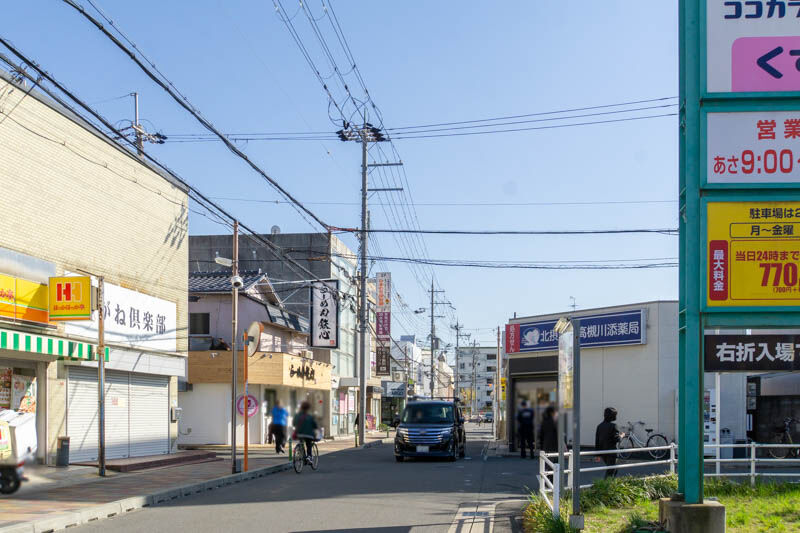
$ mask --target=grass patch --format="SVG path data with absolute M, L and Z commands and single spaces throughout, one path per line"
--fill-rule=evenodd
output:
M 647 526 L 654 526 L 658 516 L 658 498 L 668 497 L 677 490 L 677 478 L 673 476 L 660 476 L 648 478 L 637 478 L 626 476 L 607 480 L 598 480 L 591 488 L 581 492 L 581 506 L 585 516 L 585 533 L 630 533 Z M 727 532 L 732 533 L 800 533 L 800 484 L 786 483 L 760 482 L 753 487 L 746 483 L 738 483 L 725 479 L 707 479 L 705 486 L 705 497 L 718 499 L 726 508 Z M 524 521 L 526 531 L 533 533 L 573 533 L 568 526 L 568 519 L 554 520 L 547 505 L 538 496 L 534 496 L 525 512 Z M 561 504 L 567 517 L 572 507 L 568 492 Z

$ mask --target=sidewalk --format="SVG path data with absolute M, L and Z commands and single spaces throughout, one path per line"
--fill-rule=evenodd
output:
M 114 473 L 105 478 L 96 477 L 96 469 L 82 466 L 57 469 L 50 467 L 34 467 L 38 480 L 13 495 L 0 497 L 0 533 L 56 530 L 86 522 L 91 519 L 102 519 L 134 509 L 202 491 L 289 469 L 288 454 L 276 455 L 273 450 L 261 446 L 251 449 L 248 473 L 231 474 L 230 461 L 221 460 L 160 468 L 129 473 Z M 320 455 L 355 448 L 351 440 L 327 441 L 319 443 Z M 367 436 L 366 446 L 379 445 L 386 437 L 385 432 Z

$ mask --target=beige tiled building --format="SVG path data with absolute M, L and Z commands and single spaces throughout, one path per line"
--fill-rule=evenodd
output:
M 17 84 L 5 73 L 0 78 L 0 148 L 3 154 L 0 176 L 3 192 L 3 215 L 0 219 L 0 280 L 7 289 L 0 323 L 0 409 L 35 411 L 39 460 L 53 462 L 59 436 L 71 437 L 71 461 L 85 461 L 97 458 L 97 364 L 94 357 L 97 334 L 96 322 L 51 322 L 26 320 L 22 311 L 30 302 L 20 287 L 37 287 L 44 296 L 49 277 L 85 273 L 105 278 L 104 303 L 108 352 L 106 394 L 106 434 L 107 458 L 168 453 L 175 448 L 177 437 L 177 378 L 185 376 L 187 346 L 188 202 L 186 187 L 177 180 L 158 171 L 53 100 L 31 87 Z M 15 389 L 9 396 L 3 392 L 7 383 Z

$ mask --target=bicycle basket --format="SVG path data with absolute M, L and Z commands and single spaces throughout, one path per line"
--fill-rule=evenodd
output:
M 318 442 L 323 440 L 324 435 L 324 431 L 323 428 L 317 428 L 314 433 L 314 440 Z

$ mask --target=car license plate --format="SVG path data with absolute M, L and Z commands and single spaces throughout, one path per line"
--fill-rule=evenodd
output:
M 417 446 L 416 448 L 416 452 L 419 453 L 428 453 L 429 451 L 429 446 Z

